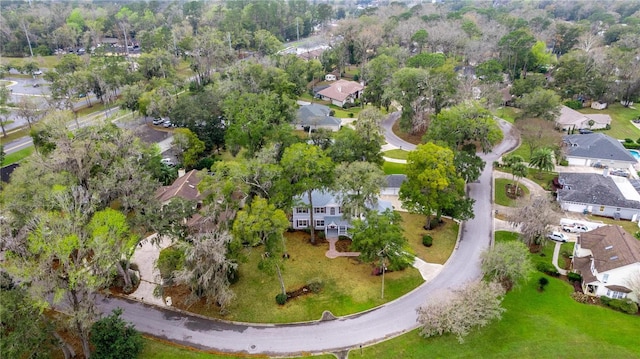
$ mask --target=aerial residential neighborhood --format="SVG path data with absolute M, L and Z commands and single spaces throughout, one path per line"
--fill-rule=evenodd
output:
M 110 2 L 1 1 L 0 11 L 0 358 L 245 358 L 249 357 L 398 358 L 640 358 L 640 80 L 640 2 L 634 0 L 464 1 L 297 0 L 143 1 L 118 0 Z

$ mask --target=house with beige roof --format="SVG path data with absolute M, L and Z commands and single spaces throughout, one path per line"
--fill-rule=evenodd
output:
M 599 129 L 604 129 L 611 124 L 611 116 L 604 114 L 583 114 L 566 106 L 561 106 L 560 115 L 556 121 L 556 126 L 564 131 L 569 131 L 583 129 L 588 129 L 592 130 Z M 590 121 L 594 122 L 590 126 Z
M 166 204 L 176 197 L 178 197 L 195 202 L 199 202 L 202 198 L 197 186 L 200 182 L 197 170 L 192 170 L 185 174 L 183 170 L 180 175 L 171 185 L 160 187 L 156 192 L 156 197 L 162 204 Z
M 637 302 L 640 298 L 636 288 L 629 288 L 633 277 L 640 274 L 640 241 L 627 232 L 621 226 L 604 226 L 581 234 L 574 249 L 573 264 L 573 270 L 582 275 L 582 288 L 585 294 L 596 296 L 606 296 L 610 298 L 619 299 L 629 298 Z
M 349 81 L 341 79 L 333 83 L 328 87 L 323 89 L 317 93 L 322 100 L 329 101 L 333 104 L 341 107 L 348 103 L 353 103 L 362 96 L 364 88 L 362 84 L 353 81 Z

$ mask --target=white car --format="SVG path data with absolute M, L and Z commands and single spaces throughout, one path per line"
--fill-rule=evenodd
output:
M 571 225 L 563 225 L 562 227 L 563 231 L 573 233 L 581 233 L 589 231 L 589 228 L 584 225 L 580 224 L 575 224 Z
M 562 243 L 568 242 L 568 237 L 563 233 L 554 231 L 554 232 L 548 234 L 547 237 L 549 239 L 553 241 L 560 242 L 564 242 Z
M 37 70 L 33 72 L 33 75 L 41 75 L 44 73 L 40 70 Z
M 162 158 L 160 162 L 165 165 L 170 166 L 175 166 L 175 164 L 171 158 Z

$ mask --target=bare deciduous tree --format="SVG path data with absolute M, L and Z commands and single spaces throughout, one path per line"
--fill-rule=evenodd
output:
M 517 226 L 519 230 L 521 239 L 527 246 L 531 247 L 541 243 L 541 239 L 546 233 L 551 225 L 558 217 L 550 201 L 545 197 L 536 197 L 530 202 L 519 208 L 513 213 L 508 216 L 508 220 L 513 226 Z
M 185 244 L 185 266 L 175 274 L 176 281 L 190 287 L 191 291 L 186 304 L 195 302 L 205 297 L 207 305 L 215 303 L 223 309 L 234 298 L 234 294 L 230 289 L 229 274 L 237 268 L 237 264 L 227 257 L 227 248 L 233 238 L 227 231 L 217 232 L 218 231 L 200 235 L 193 239 L 192 244 Z
M 442 298 L 417 309 L 419 322 L 422 328 L 421 336 L 428 337 L 450 333 L 457 336 L 459 343 L 464 343 L 464 336 L 468 335 L 473 328 L 485 326 L 495 319 L 500 319 L 505 309 L 500 306 L 505 292 L 502 286 L 498 283 L 493 282 L 489 283 L 482 281 L 469 284 L 462 289 Z

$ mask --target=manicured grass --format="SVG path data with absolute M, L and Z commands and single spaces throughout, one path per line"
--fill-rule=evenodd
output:
M 530 148 L 528 143 L 522 142 L 518 148 L 508 154 L 518 155 L 522 157 L 526 163 L 528 163 L 531 157 Z
M 528 174 L 526 178 L 536 183 L 542 187 L 546 190 L 548 190 L 552 184 L 553 179 L 558 176 L 558 172 L 552 172 L 542 171 L 542 172 L 537 169 L 529 168 Z M 496 169 L 502 172 L 511 174 L 510 168 L 505 167 L 501 167 Z
M 266 358 L 269 356 L 263 355 L 247 355 L 239 354 L 235 355 L 222 353 L 214 353 L 201 351 L 194 349 L 177 345 L 173 343 L 168 343 L 152 338 L 144 337 L 144 348 L 139 357 L 141 359 L 172 359 L 176 358 L 185 359 L 220 359 L 243 358 Z M 336 357 L 334 355 L 326 354 L 325 355 L 313 356 L 313 358 L 328 359 Z
M 436 228 L 428 231 L 423 228 L 425 224 L 426 217 L 422 215 L 412 214 L 405 212 L 398 212 L 401 216 L 403 221 L 404 235 L 407 239 L 416 256 L 430 263 L 444 264 L 450 256 L 455 246 L 459 227 L 458 223 L 452 220 L 444 219 L 444 223 Z M 433 237 L 433 243 L 431 247 L 425 247 L 422 243 L 422 237 L 425 233 Z
M 349 358 L 615 358 L 640 358 L 640 348 L 637 339 L 640 334 L 640 317 L 617 312 L 607 308 L 578 303 L 569 297 L 573 287 L 559 279 L 545 276 L 550 281 L 544 292 L 537 292 L 537 280 L 543 274 L 535 273 L 526 284 L 508 293 L 504 299 L 503 306 L 506 310 L 501 320 L 476 330 L 467 336 L 463 344 L 459 344 L 456 338 L 450 335 L 425 339 L 420 337 L 417 330 L 380 344 L 365 348 L 361 356 L 360 350 L 352 350 L 349 354 Z
M 15 152 L 10 154 L 7 154 L 2 162 L 1 166 L 6 166 L 20 161 L 29 156 L 33 153 L 35 147 L 31 146 L 24 149 Z
M 29 136 L 30 131 L 28 127 L 23 127 L 18 129 L 7 131 L 7 136 L 4 136 L 0 137 L 0 143 L 5 144 L 22 137 Z
M 408 156 L 408 151 L 397 149 L 393 149 L 395 150 L 391 150 L 383 152 L 383 156 L 390 158 L 406 160 Z
M 512 207 L 516 207 L 518 204 L 518 200 L 512 199 L 507 196 L 505 186 L 508 184 L 514 184 L 510 179 L 500 178 L 495 179 L 495 203 L 499 205 Z M 521 182 L 517 188 L 522 188 L 523 192 L 523 196 L 519 198 L 526 199 L 529 197 L 529 191 L 527 187 Z
M 624 314 L 603 307 L 578 303 L 570 298 L 572 288 L 570 284 L 560 279 L 547 276 L 539 272 L 533 272 L 528 282 L 508 293 L 502 305 L 507 310 L 500 321 L 494 322 L 484 328 L 478 328 L 466 337 L 463 344 L 459 344 L 456 338 L 450 335 L 425 339 L 420 336 L 417 330 L 379 344 L 364 349 L 362 355 L 359 350 L 354 350 L 349 353 L 349 358 L 423 358 L 427 357 L 448 358 L 592 358 L 614 357 L 640 358 L 640 348 L 637 344 L 637 338 L 640 333 L 640 317 Z M 551 262 L 554 244 L 550 243 L 538 253 L 530 254 L 534 263 L 541 261 Z M 517 240 L 518 233 L 506 231 L 495 231 L 496 242 Z M 542 293 L 537 290 L 537 279 L 544 276 L 549 280 L 549 284 Z M 573 243 L 562 244 L 561 253 L 565 251 L 572 252 Z
M 614 103 L 604 110 L 596 110 L 589 108 L 580 109 L 579 112 L 586 114 L 606 114 L 610 115 L 612 119 L 611 128 L 610 130 L 603 130 L 604 133 L 614 138 L 620 139 L 631 138 L 635 140 L 640 136 L 640 130 L 630 121 L 640 115 L 640 111 L 636 109 L 626 108 L 618 103 Z
M 340 107 L 333 105 L 328 106 L 334 111 L 334 117 L 339 118 L 357 118 L 359 112 L 363 109 L 360 107 L 352 107 L 346 110 Z
M 385 299 L 380 299 L 381 278 L 372 274 L 372 265 L 360 263 L 356 258 L 344 258 L 328 259 L 325 254 L 329 247 L 328 242 L 321 241 L 315 246 L 308 242 L 309 234 L 302 232 L 287 233 L 287 250 L 291 257 L 286 262 L 283 272 L 284 282 L 288 291 L 296 290 L 314 280 L 324 282 L 324 288 L 318 293 L 313 293 L 293 299 L 283 306 L 278 306 L 275 301 L 275 297 L 280 291 L 276 274 L 267 274 L 257 269 L 262 247 L 246 249 L 247 262 L 239 264 L 239 282 L 231 286 L 237 296 L 228 309 L 229 315 L 221 316 L 217 308 L 208 309 L 198 303 L 187 309 L 204 315 L 230 320 L 269 323 L 279 323 L 318 320 L 324 310 L 330 310 L 334 315 L 341 316 L 366 310 L 400 297 L 420 285 L 423 281 L 417 270 L 411 267 L 401 271 L 388 273 L 385 277 Z
M 23 66 L 30 62 L 34 62 L 38 64 L 39 67 L 44 68 L 51 69 L 58 64 L 61 58 L 55 55 L 49 56 L 34 56 L 33 58 L 29 57 L 19 58 L 9 57 L 2 57 L 0 63 L 3 65 L 10 64 L 14 64 L 18 66 Z
M 592 215 L 587 215 L 587 220 L 595 222 L 601 222 L 610 225 L 618 225 L 622 227 L 629 233 L 633 235 L 640 230 L 637 223 L 626 220 L 616 220 L 612 218 Z
M 500 107 L 494 112 L 495 116 L 496 116 L 505 120 L 513 124 L 518 116 L 518 110 L 512 107 Z
M 401 163 L 389 162 L 384 162 L 383 166 L 383 170 L 387 175 L 392 174 L 405 174 L 406 168 L 406 164 Z

